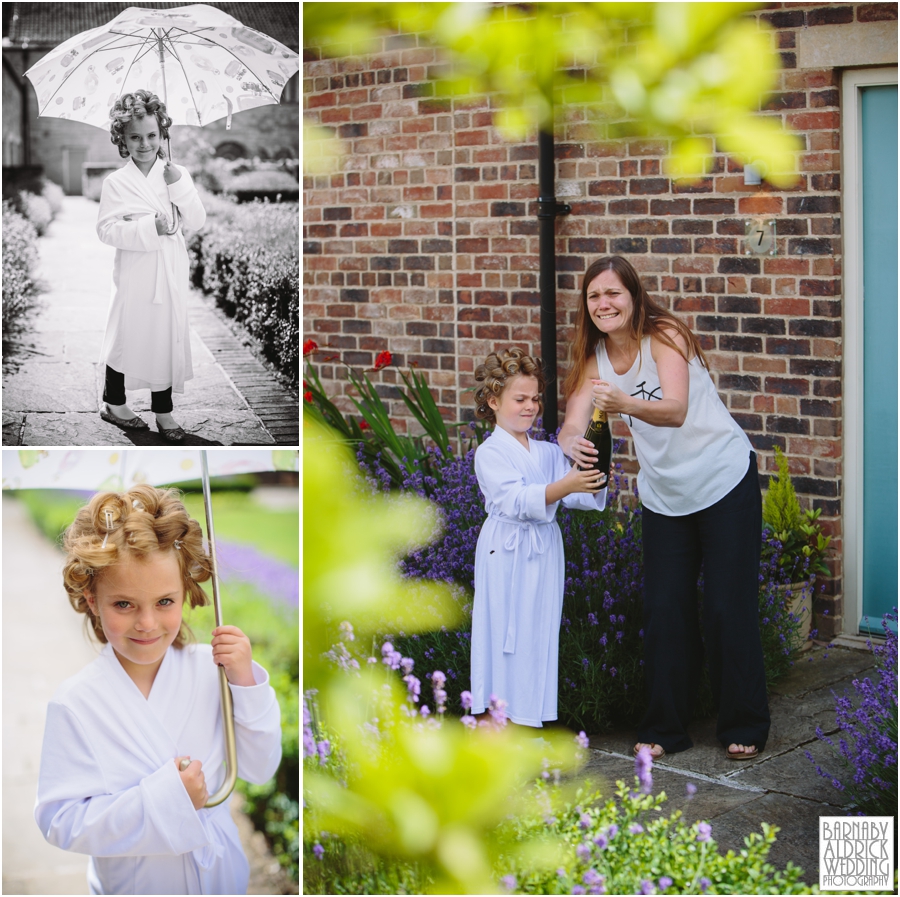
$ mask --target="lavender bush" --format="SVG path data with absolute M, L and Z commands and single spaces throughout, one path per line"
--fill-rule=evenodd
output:
M 816 735 L 841 754 L 848 767 L 848 778 L 843 782 L 816 766 L 818 773 L 831 780 L 836 788 L 847 791 L 851 797 L 850 810 L 860 815 L 896 815 L 898 799 L 897 771 L 897 635 L 889 625 L 889 621 L 897 622 L 897 607 L 881 620 L 886 638 L 884 645 L 874 647 L 873 652 L 876 658 L 875 681 L 868 677 L 852 680 L 856 699 L 845 694 L 836 698 L 836 724 L 840 735 L 836 744 L 817 726 Z M 806 757 L 814 762 L 811 754 L 807 750 Z

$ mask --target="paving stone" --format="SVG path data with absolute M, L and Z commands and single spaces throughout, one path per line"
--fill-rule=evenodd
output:
M 76 412 L 96 411 L 98 407 L 95 385 L 94 365 L 84 361 L 42 361 L 38 363 L 24 366 L 9 377 L 4 377 L 3 408 L 10 411 L 37 412 L 69 411 Z
M 851 677 L 875 665 L 872 652 L 837 647 L 823 648 L 818 646 L 809 652 L 812 656 L 811 664 L 806 657 L 796 662 L 790 673 L 774 687 L 773 693 L 783 695 L 801 695 L 818 688 L 831 685 L 847 677 Z
M 2 427 L 3 431 L 2 442 L 3 446 L 15 446 L 20 444 L 20 437 L 25 417 L 23 413 L 3 411 L 3 423 Z

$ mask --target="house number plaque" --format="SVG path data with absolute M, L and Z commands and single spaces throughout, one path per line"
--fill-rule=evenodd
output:
M 775 221 L 770 219 L 750 219 L 745 221 L 745 236 L 743 242 L 743 249 L 744 255 L 768 255 L 772 256 L 776 255 L 775 228 Z

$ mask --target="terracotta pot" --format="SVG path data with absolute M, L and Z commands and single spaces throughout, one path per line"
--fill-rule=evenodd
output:
M 800 636 L 802 640 L 800 651 L 808 651 L 812 646 L 812 641 L 808 639 L 811 627 L 813 586 L 815 581 L 814 575 L 807 581 L 801 581 L 785 585 L 780 585 L 775 588 L 783 596 L 785 601 L 790 600 L 791 612 L 800 619 Z M 790 596 L 786 595 L 789 590 Z

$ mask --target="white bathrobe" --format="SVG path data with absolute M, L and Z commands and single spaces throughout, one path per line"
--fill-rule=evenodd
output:
M 89 855 L 88 882 L 92 894 L 245 894 L 250 870 L 226 801 L 215 808 L 195 810 L 173 760 L 184 755 L 200 760 L 210 795 L 224 782 L 224 746 L 217 670 L 210 645 L 190 645 L 180 650 L 169 647 L 146 700 L 107 644 L 98 658 L 79 673 L 64 682 L 48 706 L 41 760 L 35 818 L 46 839 L 57 847 Z M 259 785 L 273 776 L 281 760 L 280 709 L 264 668 L 253 662 L 254 687 L 232 687 L 239 777 Z
M 546 486 L 562 478 L 571 467 L 557 444 L 528 439 L 529 450 L 499 426 L 475 452 L 475 468 L 479 486 L 485 497 L 488 516 L 480 532 L 476 548 L 475 579 L 471 644 L 471 673 L 472 713 L 485 711 L 493 694 L 507 702 L 507 714 L 514 723 L 538 727 L 557 718 L 559 632 L 564 592 L 564 553 L 561 533 L 555 517 L 559 503 L 546 504 Z M 587 510 L 604 510 L 608 491 L 604 489 L 596 494 L 574 493 L 561 500 L 565 506 Z
M 195 231 L 204 225 L 206 215 L 190 176 L 184 167 L 175 166 L 183 176 L 172 185 L 166 185 L 163 174 L 164 162 L 157 158 L 147 176 L 143 175 L 132 159 L 105 179 L 102 186 L 97 232 L 101 241 L 116 248 L 111 305 L 99 361 L 125 375 L 125 389 L 149 389 L 159 392 L 171 386 L 174 392 L 183 393 L 185 380 L 193 378 L 187 311 L 189 280 L 189 263 L 181 224 Z M 171 228 L 173 203 L 178 209 L 182 222 L 174 235 L 157 235 L 154 217 L 157 212 L 165 214 Z

